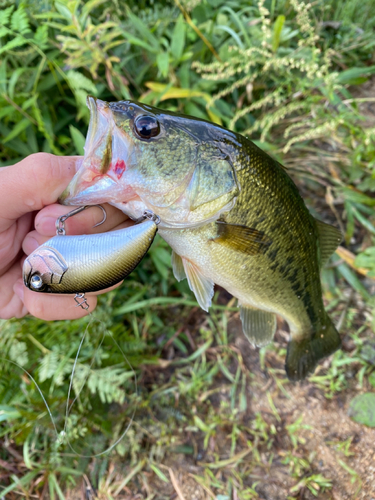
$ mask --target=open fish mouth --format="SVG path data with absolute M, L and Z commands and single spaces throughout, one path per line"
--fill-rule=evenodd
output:
M 87 105 L 90 111 L 90 121 L 84 149 L 85 153 L 82 163 L 72 180 L 59 199 L 60 203 L 66 205 L 96 204 L 107 202 L 126 202 L 137 198 L 136 194 L 124 180 L 124 176 L 127 170 L 130 157 L 132 153 L 133 143 L 130 137 L 116 125 L 112 109 L 109 104 L 94 97 L 87 96 Z

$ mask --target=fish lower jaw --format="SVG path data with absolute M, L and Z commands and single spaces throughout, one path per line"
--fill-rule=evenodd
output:
M 115 201 L 108 202 L 113 206 L 121 211 L 127 215 L 130 219 L 137 220 L 141 218 L 146 210 L 151 210 L 140 198 L 136 198 L 129 201 L 123 201 L 119 202 Z

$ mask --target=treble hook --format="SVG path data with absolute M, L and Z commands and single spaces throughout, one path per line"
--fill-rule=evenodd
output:
M 89 208 L 93 207 L 97 207 L 101 209 L 103 213 L 103 219 L 92 227 L 94 228 L 99 226 L 105 222 L 107 217 L 106 211 L 102 205 L 98 204 L 94 205 L 89 205 L 81 206 L 64 215 L 61 216 L 56 219 L 55 228 L 56 226 L 56 235 L 66 235 L 65 226 L 65 221 L 69 218 Z

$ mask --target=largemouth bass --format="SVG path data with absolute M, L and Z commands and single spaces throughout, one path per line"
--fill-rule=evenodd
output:
M 243 331 L 253 345 L 264 346 L 272 340 L 276 329 L 276 313 L 287 321 L 291 335 L 286 358 L 286 373 L 291 380 L 302 379 L 313 370 L 319 360 L 335 351 L 340 345 L 340 337 L 324 309 L 320 279 L 320 269 L 341 241 L 341 234 L 336 228 L 314 219 L 307 209 L 295 185 L 282 166 L 246 138 L 207 121 L 180 115 L 131 101 L 109 103 L 88 97 L 91 116 L 83 163 L 59 201 L 68 205 L 93 204 L 109 202 L 136 220 L 146 208 L 160 216 L 159 233 L 172 248 L 173 271 L 178 281 L 186 278 L 201 307 L 208 311 L 213 296 L 214 284 L 219 284 L 239 300 Z
M 115 285 L 125 278 L 135 269 L 149 249 L 157 231 L 157 224 L 151 220 L 146 220 L 142 223 L 130 227 L 105 233 L 87 235 L 61 236 L 55 236 L 40 246 L 27 257 L 23 265 L 23 278 L 25 286 L 34 291 L 46 293 L 61 293 L 65 294 L 94 292 Z

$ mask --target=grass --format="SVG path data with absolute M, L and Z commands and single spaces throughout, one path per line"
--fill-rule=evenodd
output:
M 169 248 L 160 238 L 141 265 L 119 289 L 100 298 L 93 320 L 48 323 L 30 318 L 1 322 L 0 399 L 0 498 L 77 498 L 84 490 L 88 498 L 166 499 L 175 494 L 182 498 L 252 499 L 257 498 L 331 498 L 336 491 L 344 498 L 367 497 L 372 492 L 367 472 L 373 452 L 373 430 L 351 420 L 345 412 L 354 395 L 374 391 L 375 340 L 374 335 L 375 162 L 373 106 L 375 92 L 372 76 L 375 72 L 372 1 L 314 2 L 308 10 L 301 1 L 275 0 L 265 2 L 225 1 L 131 2 L 67 1 L 1 2 L 0 17 L 0 166 L 7 166 L 38 150 L 67 155 L 81 154 L 88 121 L 85 97 L 89 93 L 106 100 L 133 99 L 211 120 L 251 136 L 254 141 L 288 167 L 312 213 L 342 228 L 346 241 L 321 274 L 328 311 L 340 328 L 344 349 L 320 365 L 308 382 L 296 386 L 287 381 L 283 366 L 288 336 L 280 322 L 275 342 L 259 351 L 253 350 L 242 336 L 235 305 L 224 291 L 217 291 L 209 316 L 199 310 L 185 282 L 178 283 L 171 277 Z M 89 323 L 73 380 L 74 403 L 65 428 L 65 407 L 76 350 Z M 35 383 L 47 399 L 56 426 L 57 434 Z M 126 435 L 109 453 L 94 457 L 115 444 L 132 421 Z

